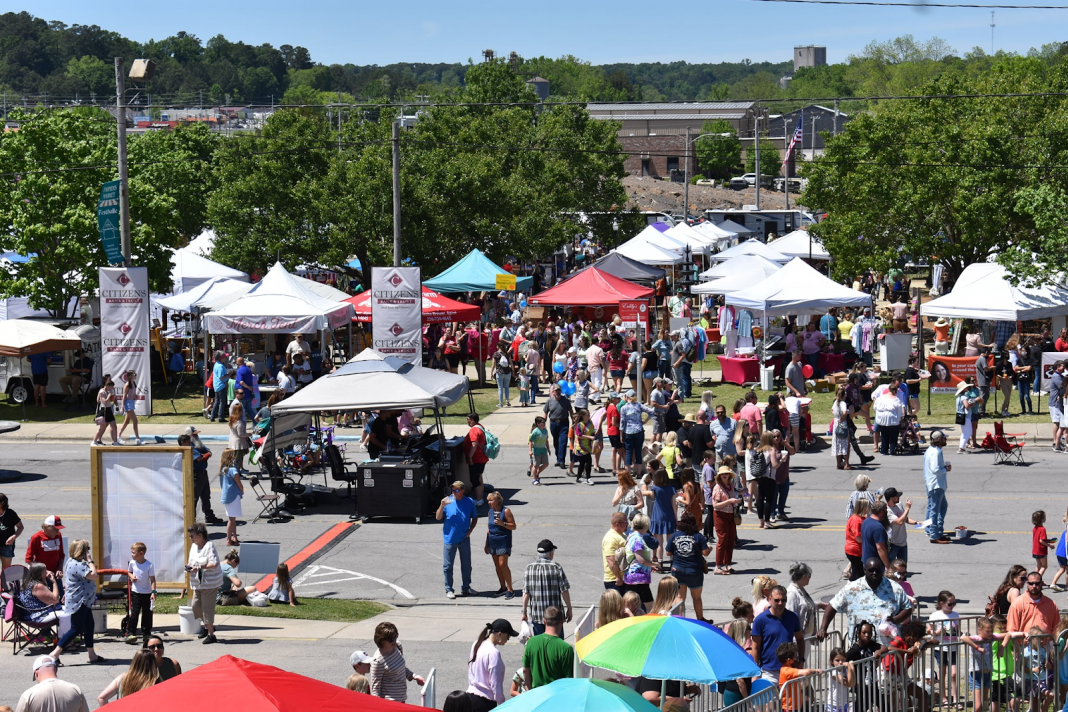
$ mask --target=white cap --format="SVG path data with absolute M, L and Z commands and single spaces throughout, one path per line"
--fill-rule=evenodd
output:
M 350 655 L 350 665 L 354 666 L 361 663 L 369 663 L 372 658 L 365 651 L 357 650 Z
M 56 663 L 55 659 L 48 655 L 41 655 L 35 661 L 32 670 L 32 677 L 35 677 L 36 672 L 43 667 L 50 666 L 55 667 Z

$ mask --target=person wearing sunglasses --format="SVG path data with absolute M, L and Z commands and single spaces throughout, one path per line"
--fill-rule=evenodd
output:
M 471 588 L 471 556 L 470 535 L 478 523 L 477 510 L 473 499 L 466 496 L 466 486 L 462 481 L 458 480 L 452 483 L 452 494 L 442 499 L 435 515 L 437 520 L 444 521 L 443 532 L 444 543 L 443 550 L 443 565 L 446 594 L 447 599 L 456 599 L 453 587 L 453 570 L 456 554 L 459 552 L 463 595 L 469 595 L 474 592 Z
M 152 652 L 154 656 L 159 676 L 157 683 L 162 682 L 183 673 L 180 664 L 172 659 L 164 656 L 164 650 L 165 648 L 163 640 L 158 636 L 153 635 L 148 640 L 146 649 Z
M 1033 627 L 1041 628 L 1044 634 L 1052 635 L 1057 628 L 1060 618 L 1057 604 L 1050 598 L 1043 595 L 1044 582 L 1040 573 L 1032 571 L 1027 576 L 1026 587 L 1023 593 L 1012 602 L 1007 618 L 1007 629 L 1009 633 L 1018 632 L 1027 633 Z

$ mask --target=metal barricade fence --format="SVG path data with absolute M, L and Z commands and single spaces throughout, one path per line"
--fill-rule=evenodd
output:
M 431 668 L 425 679 L 424 684 L 421 689 L 421 706 L 432 708 L 436 708 L 436 668 Z
M 576 645 L 581 638 L 591 633 L 596 629 L 598 612 L 598 607 L 596 604 L 590 606 L 576 625 L 574 635 L 574 641 Z M 580 661 L 578 655 L 574 655 L 574 664 L 573 677 L 592 679 L 594 676 L 594 668 Z
M 781 712 L 780 698 L 775 687 L 769 687 L 732 704 L 729 706 L 720 708 L 719 712 Z

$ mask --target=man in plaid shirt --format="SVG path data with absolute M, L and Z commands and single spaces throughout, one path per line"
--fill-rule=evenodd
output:
M 561 565 L 553 561 L 554 553 L 557 547 L 547 538 L 538 543 L 538 559 L 526 567 L 522 601 L 523 611 L 521 620 L 528 621 L 536 636 L 545 633 L 545 626 L 543 621 L 545 610 L 551 606 L 565 609 L 565 622 L 572 621 L 572 608 L 569 591 L 570 586 L 565 573 Z

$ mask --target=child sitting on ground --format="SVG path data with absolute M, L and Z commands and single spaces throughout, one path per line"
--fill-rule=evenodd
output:
M 287 603 L 291 606 L 297 606 L 297 601 L 291 580 L 289 568 L 286 563 L 280 563 L 277 568 L 274 582 L 268 594 L 268 600 L 275 603 Z

